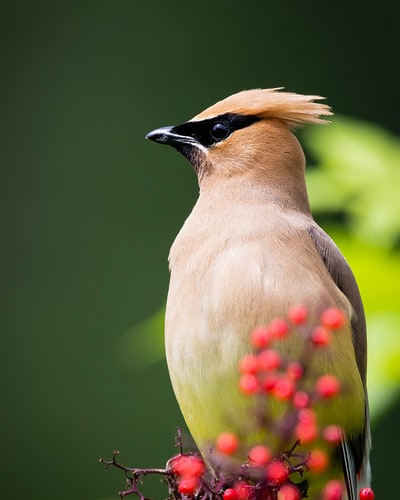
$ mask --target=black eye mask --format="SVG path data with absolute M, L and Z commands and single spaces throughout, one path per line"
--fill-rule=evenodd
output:
M 173 127 L 172 132 L 179 135 L 191 137 L 205 147 L 209 147 L 229 137 L 234 131 L 248 126 L 259 120 L 259 117 L 252 115 L 244 115 L 228 113 L 212 118 L 199 121 L 190 121 Z

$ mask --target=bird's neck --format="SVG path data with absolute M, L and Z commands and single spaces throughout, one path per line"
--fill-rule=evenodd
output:
M 253 204 L 261 206 L 264 205 L 273 205 L 288 210 L 292 210 L 309 215 L 310 213 L 310 207 L 304 178 L 296 179 L 295 182 L 291 179 L 282 179 L 278 182 L 260 182 L 260 179 L 253 179 L 248 176 L 235 176 L 224 179 L 216 179 L 212 176 L 202 179 L 200 185 L 200 193 L 199 202 L 207 204 L 208 207 L 217 209 L 223 206 L 239 207 L 243 205 Z

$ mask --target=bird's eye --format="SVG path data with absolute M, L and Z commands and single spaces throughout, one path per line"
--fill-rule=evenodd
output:
M 217 142 L 227 138 L 230 134 L 231 133 L 229 125 L 225 122 L 217 122 L 212 126 L 211 131 L 211 135 L 213 139 Z

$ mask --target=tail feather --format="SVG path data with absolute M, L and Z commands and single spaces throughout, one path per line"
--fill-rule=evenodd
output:
M 345 436 L 342 437 L 341 450 L 342 463 L 347 491 L 347 496 L 348 500 L 358 500 L 358 492 L 363 488 L 371 486 L 371 471 L 369 455 L 371 448 L 371 436 L 368 401 L 366 403 L 365 426 L 364 431 L 360 437 L 362 437 L 363 452 L 362 456 L 357 456 L 356 452 L 359 448 L 357 444 L 358 439 L 355 439 L 354 442 L 347 440 Z M 353 446 L 356 442 L 356 447 Z
M 350 444 L 343 438 L 341 446 L 342 463 L 343 467 L 345 481 L 347 490 L 348 500 L 357 500 L 357 492 L 358 486 L 357 473 L 355 461 L 353 453 Z

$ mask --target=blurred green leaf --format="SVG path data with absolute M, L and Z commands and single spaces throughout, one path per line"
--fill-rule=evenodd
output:
M 144 321 L 133 326 L 118 337 L 116 345 L 116 353 L 118 365 L 123 369 L 128 371 L 135 370 L 144 370 L 164 359 L 165 355 L 164 342 L 164 324 L 165 308 L 163 307 L 158 311 Z
M 369 394 L 371 414 L 375 418 L 381 415 L 388 406 L 394 402 L 399 391 L 400 379 L 400 346 L 398 333 L 400 330 L 400 312 L 387 311 L 383 311 L 378 313 L 373 313 L 368 316 L 369 340 L 368 390 Z
M 318 160 L 318 168 L 307 172 L 307 181 L 313 212 L 344 212 L 349 215 L 352 233 L 365 240 L 384 246 L 395 245 L 400 233 L 400 199 L 399 195 L 400 183 L 400 142 L 398 138 L 376 125 L 341 116 L 335 118 L 333 123 L 327 127 L 308 128 L 304 135 L 306 145 Z

